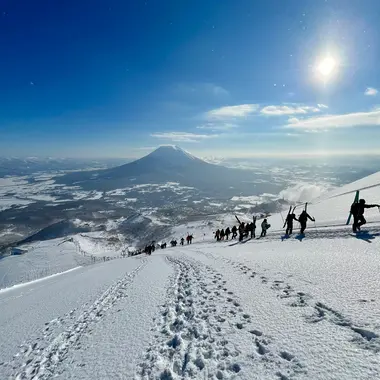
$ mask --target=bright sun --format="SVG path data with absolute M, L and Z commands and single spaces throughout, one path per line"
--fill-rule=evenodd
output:
M 326 57 L 318 64 L 317 69 L 320 74 L 324 77 L 329 77 L 334 70 L 336 66 L 336 62 L 334 58 L 330 57 Z

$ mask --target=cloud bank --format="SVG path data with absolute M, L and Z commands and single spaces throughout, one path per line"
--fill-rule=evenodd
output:
M 331 190 L 327 186 L 323 185 L 310 184 L 304 183 L 300 183 L 296 185 L 283 190 L 279 194 L 280 198 L 293 203 L 304 202 L 309 202 L 321 196 L 326 191 Z

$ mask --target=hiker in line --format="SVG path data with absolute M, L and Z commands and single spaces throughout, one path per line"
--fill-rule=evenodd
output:
M 364 212 L 366 208 L 380 207 L 380 205 L 376 204 L 366 204 L 366 202 L 364 199 L 360 199 L 358 203 L 353 203 L 351 207 L 351 212 L 353 216 L 354 220 L 352 227 L 354 232 L 360 231 L 361 226 L 365 224 L 366 224 L 366 220 L 364 217 Z
M 228 226 L 225 231 L 225 234 L 226 240 L 229 240 L 229 236 L 231 233 L 230 229 Z
M 215 237 L 217 241 L 220 241 L 220 230 L 218 229 L 215 233 L 214 239 Z
M 260 237 L 265 237 L 268 229 L 270 226 L 267 221 L 267 219 L 264 219 L 262 223 L 261 224 L 262 231 Z
M 232 238 L 230 239 L 235 239 L 237 236 L 237 227 L 234 225 L 231 230 L 232 232 Z
M 185 240 L 182 236 L 180 243 L 183 247 L 184 244 L 184 240 Z
M 250 230 L 250 223 L 246 223 L 244 233 L 245 237 L 248 237 Z
M 242 241 L 244 237 L 245 229 L 245 224 L 243 221 L 239 226 L 239 241 Z
M 186 239 L 187 240 L 187 244 L 192 244 L 193 237 L 194 236 L 189 234 Z
M 256 218 L 254 218 L 252 223 L 251 224 L 250 233 L 251 231 L 251 240 L 253 237 L 253 239 L 257 236 L 255 235 L 256 225 Z
M 307 219 L 311 220 L 311 221 L 315 222 L 315 218 L 313 218 L 305 211 L 307 210 L 303 210 L 298 219 L 299 222 L 301 226 L 300 233 L 302 235 L 303 235 L 305 230 L 307 226 Z
M 223 228 L 220 232 L 220 240 L 224 240 L 225 234 L 225 232 Z
M 285 235 L 289 236 L 292 234 L 293 230 L 293 221 L 299 221 L 294 213 L 289 213 L 285 221 L 283 228 L 285 228 L 285 224 L 287 226 Z

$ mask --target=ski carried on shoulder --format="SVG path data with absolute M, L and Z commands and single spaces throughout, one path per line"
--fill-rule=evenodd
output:
M 291 213 L 292 209 L 292 206 L 290 206 L 289 209 L 287 216 L 285 219 L 284 223 L 283 228 L 285 228 L 288 218 L 288 217 Z

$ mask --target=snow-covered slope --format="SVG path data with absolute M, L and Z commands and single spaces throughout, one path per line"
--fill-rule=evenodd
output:
M 295 380 L 356 379 L 363 380 L 380 378 L 380 277 L 380 219 L 377 213 L 367 215 L 373 222 L 366 227 L 367 233 L 353 236 L 344 224 L 352 198 L 358 184 L 351 184 L 321 198 L 310 205 L 309 212 L 317 217 L 316 228 L 312 222 L 305 238 L 282 239 L 283 231 L 275 231 L 275 223 L 282 224 L 280 215 L 271 216 L 273 227 L 266 238 L 250 240 L 243 244 L 235 242 L 212 242 L 203 235 L 218 223 L 232 223 L 232 219 L 209 220 L 200 225 L 195 223 L 177 227 L 176 234 L 194 233 L 196 238 L 193 245 L 156 251 L 152 256 L 127 258 L 88 266 L 61 275 L 0 292 L 0 378 L 25 379 L 166 379 L 270 379 Z M 360 193 L 369 202 L 376 201 L 379 194 L 376 184 L 378 175 L 361 181 L 369 188 Z
M 360 190 L 360 198 L 364 198 L 368 204 L 380 204 L 380 171 L 362 179 L 341 187 L 325 194 L 321 197 L 308 204 L 308 213 L 316 219 L 316 223 L 309 222 L 309 227 L 318 227 L 336 225 L 343 225 L 346 223 L 350 208 L 354 200 L 356 191 Z M 380 221 L 380 214 L 378 208 L 374 208 L 365 210 L 365 216 L 368 222 Z M 274 229 L 281 229 L 283 224 L 281 215 L 278 214 L 269 219 Z M 299 205 L 294 212 L 298 215 L 302 210 L 305 205 Z
M 80 252 L 74 244 L 64 239 L 56 239 L 29 244 L 22 246 L 26 253 L 22 255 L 12 256 L 7 256 L 0 259 L 0 289 L 12 286 L 16 284 L 31 281 L 36 279 L 65 271 L 78 266 L 86 265 L 92 262 L 90 255 L 85 255 L 85 252 Z

